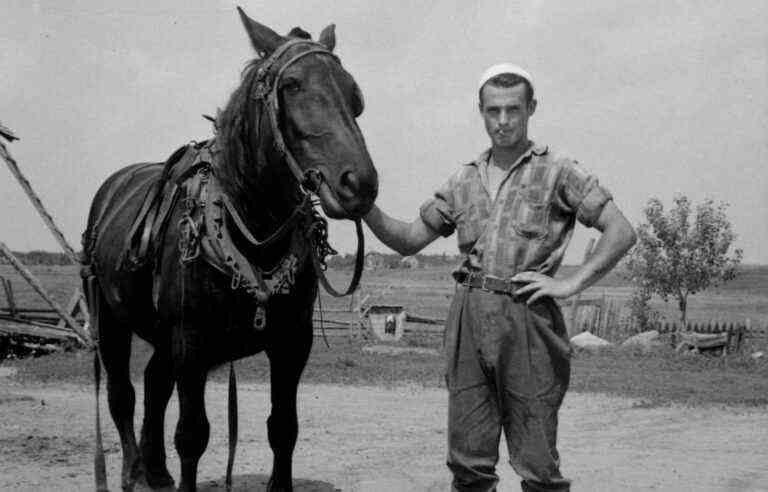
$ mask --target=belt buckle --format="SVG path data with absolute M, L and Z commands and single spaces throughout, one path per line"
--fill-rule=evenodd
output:
M 506 293 L 511 297 L 514 298 L 514 291 L 513 284 L 511 280 L 511 278 L 507 277 L 504 281 Z
M 508 295 L 515 301 L 519 300 L 520 296 L 519 296 L 514 292 L 518 289 L 515 288 L 515 282 L 511 281 L 511 277 L 505 280 L 506 287 Z

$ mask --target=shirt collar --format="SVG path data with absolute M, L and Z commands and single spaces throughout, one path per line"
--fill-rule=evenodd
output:
M 521 162 L 526 159 L 532 154 L 538 156 L 545 155 L 548 151 L 548 146 L 543 144 L 539 144 L 531 140 L 531 144 L 527 150 L 518 158 L 517 163 Z M 479 168 L 484 165 L 487 165 L 490 155 L 491 149 L 489 148 L 481 153 L 476 160 L 468 162 L 466 165 L 473 165 Z

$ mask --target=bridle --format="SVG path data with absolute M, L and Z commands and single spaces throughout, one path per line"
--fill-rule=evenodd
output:
M 290 39 L 275 49 L 257 70 L 252 97 L 261 102 L 268 116 L 275 147 L 297 181 L 302 199 L 286 221 L 266 239 L 257 240 L 244 228 L 244 224 L 231 204 L 227 207 L 246 238 L 253 246 L 265 246 L 273 243 L 282 237 L 301 216 L 301 210 L 311 209 L 314 219 L 311 227 L 312 249 L 312 262 L 319 280 L 327 292 L 336 298 L 352 294 L 359 284 L 364 260 L 364 238 L 360 218 L 354 220 L 358 245 L 356 253 L 355 269 L 349 287 L 343 292 L 339 292 L 330 285 L 325 274 L 326 266 L 323 259 L 328 255 L 337 253 L 327 243 L 327 221 L 312 206 L 312 195 L 317 194 L 325 178 L 317 168 L 302 169 L 286 144 L 279 123 L 280 106 L 279 101 L 279 83 L 286 69 L 299 60 L 309 55 L 321 55 L 330 56 L 340 64 L 339 58 L 324 46 L 314 41 L 303 39 Z M 296 54 L 283 63 L 279 62 L 289 49 L 299 45 L 308 45 L 309 49 Z

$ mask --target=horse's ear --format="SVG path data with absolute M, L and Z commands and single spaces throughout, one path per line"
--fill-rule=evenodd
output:
M 319 37 L 319 42 L 327 47 L 328 51 L 333 51 L 336 43 L 335 34 L 335 24 L 331 24 L 324 28 Z
M 244 11 L 238 6 L 237 9 L 246 31 L 255 50 L 263 57 L 273 52 L 284 41 L 281 36 L 269 28 L 255 21 L 246 15 Z

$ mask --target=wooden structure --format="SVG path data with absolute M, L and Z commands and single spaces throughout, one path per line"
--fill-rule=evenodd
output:
M 398 305 L 373 305 L 367 308 L 366 313 L 370 326 L 371 331 L 378 340 L 385 341 L 397 341 L 401 339 L 404 331 L 406 316 L 405 307 Z
M 19 273 L 50 307 L 50 309 L 25 309 L 18 306 L 14 297 L 12 285 L 8 279 L 1 279 L 7 302 L 7 308 L 0 308 L 0 337 L 3 345 L 7 346 L 9 337 L 18 337 L 22 340 L 35 339 L 61 341 L 71 341 L 82 346 L 90 345 L 91 338 L 88 332 L 88 315 L 87 306 L 80 291 L 75 292 L 66 308 L 58 304 L 26 266 L 18 259 L 6 245 L 0 242 L 0 252 Z M 79 264 L 78 256 L 57 226 L 6 147 L 3 140 L 12 141 L 18 139 L 9 129 L 1 126 L 0 139 L 0 155 L 57 241 L 73 264 Z M 75 318 L 79 312 L 86 321 L 82 323 Z M 4 357 L 4 351 L 0 350 L 0 358 Z

